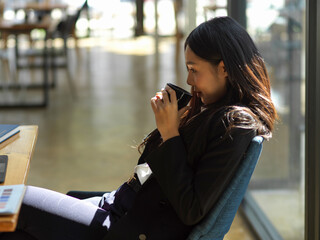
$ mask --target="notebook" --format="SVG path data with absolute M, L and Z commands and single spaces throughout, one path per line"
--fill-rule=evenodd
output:
M 4 142 L 6 140 L 12 136 L 20 132 L 19 128 L 18 130 L 19 125 L 12 125 L 4 124 L 0 124 L 0 143 Z
M 23 183 L 19 185 L 10 185 L 0 186 L 0 215 L 9 215 L 18 213 L 25 193 L 26 187 Z

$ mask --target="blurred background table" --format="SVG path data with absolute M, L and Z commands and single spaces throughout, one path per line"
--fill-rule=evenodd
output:
M 30 34 L 31 31 L 35 29 L 43 29 L 46 34 L 44 41 L 43 49 L 41 51 L 41 55 L 43 56 L 43 60 L 41 66 L 40 66 L 43 70 L 43 80 L 41 84 L 29 84 L 24 86 L 17 82 L 9 83 L 2 83 L 0 86 L 1 89 L 6 88 L 6 89 L 33 88 L 41 88 L 43 91 L 43 98 L 41 102 L 29 104 L 24 102 L 11 104 L 9 103 L 0 103 L 0 107 L 45 107 L 48 103 L 48 54 L 46 42 L 47 38 L 47 32 L 52 28 L 54 28 L 54 25 L 50 17 L 45 17 L 39 22 L 32 23 L 21 21 L 14 21 L 0 20 L 0 31 L 6 39 L 9 35 L 14 35 L 15 43 L 15 59 L 16 69 L 20 68 L 19 61 L 21 54 L 19 51 L 19 35 L 24 34 Z M 32 67 L 31 65 L 27 67 Z

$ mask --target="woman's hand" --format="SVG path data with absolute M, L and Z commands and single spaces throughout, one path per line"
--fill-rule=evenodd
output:
M 156 124 L 164 143 L 168 139 L 179 135 L 179 130 L 178 132 L 180 122 L 180 118 L 189 108 L 188 106 L 183 108 L 178 112 L 178 107 L 176 95 L 175 91 L 168 86 L 167 86 L 155 95 L 151 100 L 151 104 L 153 111 L 155 115 Z M 169 100 L 168 92 L 171 95 Z

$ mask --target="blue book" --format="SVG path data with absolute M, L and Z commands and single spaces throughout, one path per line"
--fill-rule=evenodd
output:
M 0 124 L 0 143 L 4 142 L 6 140 L 11 137 L 20 132 L 19 128 L 18 130 L 19 125 L 10 125 Z
M 10 215 L 18 213 L 20 209 L 24 195 L 25 195 L 26 186 L 24 184 L 20 184 L 18 185 L 8 185 L 0 186 L 0 215 Z

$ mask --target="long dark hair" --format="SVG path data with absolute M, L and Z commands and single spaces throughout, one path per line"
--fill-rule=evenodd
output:
M 223 61 L 228 75 L 228 91 L 232 97 L 225 119 L 228 130 L 236 127 L 252 129 L 256 130 L 258 135 L 260 135 L 267 139 L 271 138 L 275 120 L 277 119 L 277 115 L 276 110 L 271 99 L 271 94 L 270 81 L 264 61 L 250 36 L 240 24 L 230 17 L 217 17 L 203 23 L 198 26 L 190 33 L 185 42 L 184 48 L 188 47 L 199 57 L 209 62 L 214 66 L 218 65 L 221 60 Z M 180 127 L 184 125 L 195 115 L 201 111 L 202 104 L 200 99 L 194 93 L 190 103 L 191 109 L 183 117 L 180 124 Z M 155 130 L 145 140 L 141 145 L 158 137 L 159 133 Z M 236 103 L 236 105 L 231 104 Z
M 267 139 L 271 137 L 277 115 L 276 110 L 271 99 L 271 92 L 270 81 L 264 61 L 250 36 L 240 24 L 230 17 L 217 17 L 201 24 L 190 33 L 185 42 L 185 50 L 188 45 L 192 51 L 199 57 L 215 65 L 221 60 L 223 61 L 228 75 L 228 87 L 232 92 L 232 102 L 241 104 L 247 107 L 236 106 L 231 107 L 226 117 L 229 128 L 236 127 L 249 128 L 253 128 L 257 130 L 257 134 L 261 135 Z M 194 113 L 190 112 L 186 119 L 189 119 Z M 197 99 L 194 99 L 195 103 L 190 103 L 197 106 Z M 196 106 L 195 111 L 199 111 Z

